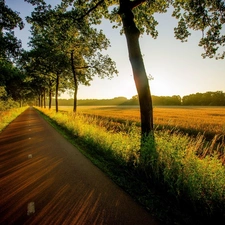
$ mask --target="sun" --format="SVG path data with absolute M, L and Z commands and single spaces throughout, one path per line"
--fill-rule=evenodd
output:
M 155 79 L 151 81 L 150 82 L 150 86 L 151 94 L 157 96 L 171 96 L 176 94 L 174 92 L 176 88 L 174 88 L 174 84 L 170 84 L 172 83 L 164 80 L 163 82 L 161 79 Z

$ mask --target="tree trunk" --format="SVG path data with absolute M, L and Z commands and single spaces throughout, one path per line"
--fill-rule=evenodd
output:
M 46 108 L 46 91 L 44 87 L 43 97 L 44 99 L 44 108 Z
M 41 108 L 43 108 L 43 90 L 41 90 L 41 96 L 40 94 L 41 100 Z
M 75 113 L 77 110 L 77 89 L 75 89 L 74 92 L 74 103 L 73 112 Z
M 51 109 L 52 95 L 52 89 L 50 87 L 49 92 L 49 109 Z
M 56 83 L 56 89 L 55 98 L 56 112 L 58 112 L 58 97 L 59 83 L 59 75 L 57 72 Z
M 74 65 L 73 52 L 75 51 L 71 51 L 71 64 L 72 70 L 74 81 L 74 101 L 73 112 L 76 112 L 77 108 L 77 99 L 78 85 L 76 73 Z
M 132 12 L 131 3 L 129 0 L 120 0 L 120 7 L 119 14 L 122 20 L 128 47 L 129 57 L 133 71 L 133 75 L 138 95 L 140 107 L 141 123 L 141 130 L 142 136 L 146 136 L 153 132 L 153 111 L 151 94 L 147 76 L 140 48 L 139 41 L 140 32 L 136 26 L 134 20 L 134 16 Z

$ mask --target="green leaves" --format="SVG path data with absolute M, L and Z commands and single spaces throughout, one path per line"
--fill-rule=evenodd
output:
M 0 53 L 0 57 L 3 58 L 8 59 L 6 60 L 11 60 L 16 58 L 20 55 L 22 46 L 21 41 L 16 38 L 13 31 L 9 31 L 5 33 L 0 33 L 0 47 L 1 45 Z
M 122 26 L 121 19 L 118 15 L 118 13 L 123 3 L 123 7 L 132 8 L 135 23 L 141 34 L 146 33 L 150 35 L 154 38 L 158 37 L 157 27 L 158 23 L 155 18 L 155 13 L 165 13 L 169 7 L 173 6 L 174 10 L 172 16 L 178 20 L 178 25 L 174 29 L 174 33 L 176 38 L 186 42 L 191 34 L 191 30 L 199 30 L 203 35 L 203 36 L 199 43 L 199 46 L 203 47 L 205 51 L 203 57 L 211 57 L 223 58 L 225 53 L 224 54 L 223 48 L 225 44 L 224 40 L 223 29 L 225 21 L 225 2 L 222 0 L 159 0 L 137 0 L 133 1 L 127 0 L 108 0 L 104 1 L 98 0 L 87 1 L 83 0 L 66 0 L 62 1 L 74 6 L 72 12 L 80 12 L 73 18 L 84 18 L 91 24 L 100 24 L 103 17 L 110 20 L 113 24 L 112 27 L 115 28 Z M 122 33 L 124 28 L 120 29 Z M 222 53 L 220 50 L 222 46 Z
M 174 10 L 173 15 L 176 19 L 179 19 L 177 28 L 175 28 L 175 37 L 185 42 L 190 34 L 189 29 L 200 30 L 203 34 L 201 39 L 199 43 L 199 46 L 203 47 L 206 52 L 201 55 L 205 58 L 206 56 L 211 58 L 216 56 L 216 59 L 223 59 L 225 54 L 224 48 L 225 44 L 225 35 L 221 34 L 224 32 L 225 14 L 225 2 L 222 0 L 174 0 L 173 3 Z M 222 52 L 218 52 L 221 47 Z
M 116 69 L 116 65 L 114 61 L 107 55 L 104 55 L 99 52 L 95 55 L 96 56 L 91 58 L 93 59 L 90 59 L 89 64 L 90 65 L 89 72 L 94 75 L 96 74 L 96 75 L 102 79 L 103 79 L 106 77 L 108 77 L 110 80 L 113 76 L 113 75 L 118 73 L 118 71 Z
M 182 16 L 178 23 L 178 27 L 174 28 L 174 33 L 176 38 L 181 40 L 183 42 L 187 41 L 188 36 L 192 34 L 188 31 L 187 23 L 186 25 L 184 18 Z
M 19 27 L 21 30 L 24 26 L 22 19 L 19 17 L 19 13 L 12 10 L 6 5 L 5 6 L 5 1 L 1 0 L 0 3 L 0 13 L 1 17 L 0 24 L 0 31 L 2 32 L 3 29 L 7 30 L 11 30 L 17 27 Z
M 0 58 L 4 58 L 7 60 L 12 60 L 12 59 L 17 57 L 20 53 L 21 47 L 21 42 L 17 40 L 17 39 L 14 35 L 13 29 L 17 27 L 19 27 L 21 30 L 24 26 L 22 19 L 19 17 L 19 13 L 12 10 L 6 5 L 5 6 L 5 1 L 0 0 L 0 47 L 1 45 L 0 52 Z

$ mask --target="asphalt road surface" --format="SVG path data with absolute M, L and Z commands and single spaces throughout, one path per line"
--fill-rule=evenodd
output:
M 144 208 L 135 202 L 132 198 L 116 185 L 102 172 L 95 166 L 43 119 L 36 110 L 30 107 L 10 124 L 0 135 L 0 225 L 7 225 L 13 224 L 18 225 L 22 224 L 35 225 L 93 225 L 154 225 L 159 224 Z

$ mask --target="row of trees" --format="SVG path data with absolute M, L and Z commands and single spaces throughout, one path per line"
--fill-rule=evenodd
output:
M 13 31 L 15 27 L 23 28 L 23 22 L 17 13 L 13 11 L 5 5 L 5 0 L 0 0 L 1 17 L 0 26 L 1 31 L 0 36 L 1 48 L 0 55 L 0 84 L 5 90 L 7 95 L 21 102 L 38 96 L 40 104 L 45 104 L 46 94 L 51 99 L 54 91 L 55 95 L 56 112 L 58 108 L 58 93 L 70 88 L 74 93 L 74 111 L 76 111 L 78 85 L 82 84 L 89 85 L 95 74 L 101 78 L 110 77 L 117 73 L 115 64 L 108 55 L 104 55 L 103 51 L 109 47 L 109 42 L 101 30 L 95 28 L 104 18 L 110 20 L 114 27 L 122 27 L 121 32 L 125 34 L 130 62 L 137 91 L 141 117 L 141 129 L 143 135 L 151 133 L 153 129 L 152 97 L 139 43 L 139 36 L 145 32 L 155 38 L 157 37 L 155 13 L 165 13 L 169 7 L 174 9 L 172 16 L 178 20 L 178 24 L 174 31 L 176 38 L 186 42 L 191 29 L 201 31 L 203 35 L 199 44 L 205 51 L 202 57 L 211 57 L 224 58 L 225 53 L 217 54 L 220 46 L 224 46 L 225 40 L 222 32 L 225 21 L 225 5 L 224 0 L 169 0 L 96 0 L 63 0 L 53 8 L 43 0 L 24 0 L 35 6 L 31 16 L 26 18 L 31 25 L 30 51 L 21 50 L 21 43 L 14 35 Z M 51 107 L 51 101 L 49 101 L 49 107 Z
M 180 105 L 187 106 L 225 106 L 225 93 L 221 91 L 215 91 L 217 92 L 213 92 L 199 93 L 187 95 L 182 98 L 178 95 L 170 96 L 156 96 L 152 95 L 152 99 L 153 105 L 158 106 L 156 105 L 165 106 L 182 106 Z M 116 97 L 112 99 L 78 99 L 77 104 L 80 106 L 94 106 L 115 105 L 139 105 L 138 97 L 137 95 L 130 98 L 132 99 L 128 99 L 125 97 Z M 73 99 L 59 99 L 59 105 L 64 106 L 73 106 Z M 54 103 L 53 101 L 53 105 L 55 105 Z
M 78 106 L 91 106 L 118 105 L 124 106 L 129 105 L 139 105 L 138 96 L 134 96 L 130 99 L 128 99 L 125 97 L 118 97 L 111 99 L 82 99 L 77 101 Z M 153 105 L 180 105 L 182 104 L 180 96 L 154 96 L 153 94 L 152 99 Z M 73 106 L 73 99 L 59 99 L 59 105 L 64 106 Z
M 187 95 L 182 97 L 182 99 L 179 95 L 169 96 L 154 96 L 153 94 L 152 99 L 153 105 L 175 105 L 194 106 L 225 106 L 225 92 L 219 91 L 215 91 L 217 92 L 212 92 L 198 93 Z M 133 96 L 132 99 L 128 100 L 122 104 L 138 104 L 138 100 L 137 96 Z
M 196 105 L 213 106 L 225 106 L 225 93 L 221 91 L 216 91 L 218 92 L 213 92 L 199 93 L 188 95 L 183 97 L 182 101 L 183 105 Z

